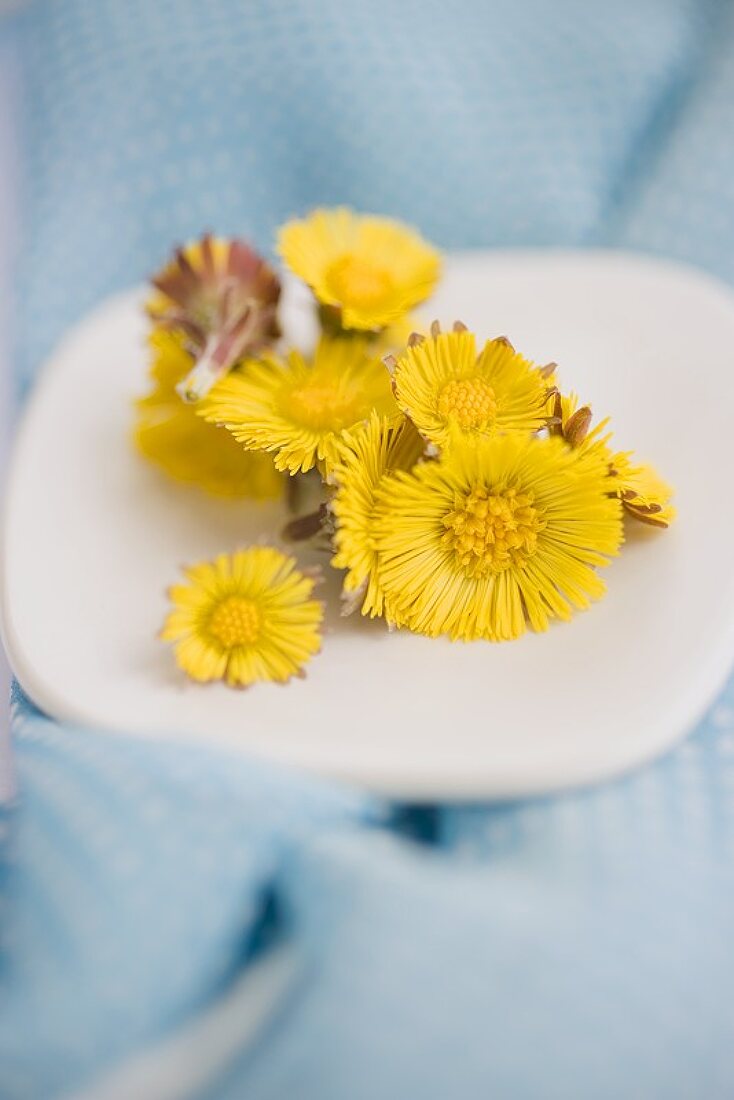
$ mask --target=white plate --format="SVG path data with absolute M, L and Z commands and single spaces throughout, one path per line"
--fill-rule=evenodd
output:
M 590 611 L 543 634 L 504 645 L 452 643 L 385 631 L 381 623 L 338 619 L 337 576 L 327 586 L 329 633 L 304 682 L 257 686 L 246 693 L 186 683 L 156 635 L 166 609 L 164 591 L 180 565 L 278 531 L 282 517 L 274 506 L 225 504 L 169 483 L 135 455 L 129 443 L 131 397 L 145 389 L 139 292 L 111 299 L 72 331 L 46 366 L 26 413 L 9 486 L 4 561 L 4 626 L 9 656 L 19 680 L 38 705 L 58 718 L 146 735 L 183 735 L 252 752 L 404 798 L 503 798 L 598 780 L 649 759 L 687 733 L 724 680 L 734 654 L 734 513 L 730 501 L 734 326 L 734 295 L 705 276 L 678 267 L 624 254 L 508 252 L 455 256 L 432 310 L 447 323 L 457 316 L 484 335 L 508 334 L 519 349 L 539 362 L 559 361 L 562 381 L 615 420 L 619 446 L 635 447 L 678 486 L 679 522 L 668 533 L 643 529 L 606 573 L 609 596 Z M 291 297 L 285 319 L 304 337 L 304 307 Z

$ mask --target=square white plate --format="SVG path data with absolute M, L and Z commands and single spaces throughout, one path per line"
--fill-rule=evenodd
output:
M 11 661 L 22 686 L 52 716 L 110 730 L 177 736 L 238 748 L 402 798 L 476 799 L 515 796 L 600 780 L 652 757 L 687 733 L 724 680 L 734 656 L 734 509 L 730 508 L 731 410 L 734 405 L 734 295 L 706 276 L 667 263 L 616 253 L 488 252 L 454 256 L 430 312 L 448 324 L 457 316 L 483 336 L 507 334 L 521 352 L 541 363 L 557 360 L 563 387 L 576 389 L 599 415 L 612 414 L 619 447 L 633 447 L 677 486 L 678 523 L 669 531 L 639 530 L 606 573 L 607 599 L 568 623 L 505 645 L 429 640 L 338 614 L 338 577 L 327 567 L 328 635 L 305 681 L 238 692 L 186 683 L 156 635 L 166 610 L 165 592 L 181 565 L 279 532 L 283 517 L 279 507 L 224 503 L 168 482 L 134 453 L 130 445 L 131 399 L 146 388 L 140 291 L 111 299 L 69 333 L 43 372 L 24 417 L 9 486 L 2 565 L 4 633 Z M 298 341 L 308 336 L 308 316 L 302 296 L 289 289 L 285 326 Z

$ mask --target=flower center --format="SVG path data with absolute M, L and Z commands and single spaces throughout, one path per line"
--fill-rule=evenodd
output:
M 288 410 L 295 420 L 311 428 L 339 430 L 353 423 L 357 416 L 358 398 L 355 394 L 327 382 L 311 381 L 292 390 L 288 398 Z
M 494 389 L 480 377 L 462 379 L 453 379 L 444 386 L 439 395 L 438 402 L 438 412 L 444 419 L 455 418 L 464 430 L 484 426 L 493 420 L 497 412 L 497 405 Z
M 479 577 L 490 573 L 499 573 L 530 558 L 536 550 L 538 533 L 545 525 L 533 503 L 533 493 L 520 493 L 511 487 L 495 494 L 482 487 L 478 487 L 459 500 L 455 508 L 443 517 L 444 533 L 441 541 L 454 551 L 458 563 L 469 577 Z
M 330 266 L 326 275 L 326 283 L 337 301 L 370 306 L 382 301 L 391 288 L 392 280 L 387 272 L 358 257 L 345 255 Z
M 209 631 L 224 648 L 229 649 L 239 646 L 253 644 L 257 639 L 260 632 L 262 621 L 260 611 L 254 602 L 244 597 L 230 596 L 221 602 L 214 611 L 209 622 Z

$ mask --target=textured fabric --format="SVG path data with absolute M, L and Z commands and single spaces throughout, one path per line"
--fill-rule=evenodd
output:
M 62 1082 L 73 1082 L 89 1067 L 115 1058 L 143 1040 L 156 1037 L 227 988 L 252 955 L 272 918 L 273 882 L 289 846 L 321 830 L 370 818 L 370 803 L 279 769 L 190 746 L 176 748 L 126 738 L 89 736 L 88 732 L 61 726 L 39 714 L 18 691 L 13 701 L 21 805 L 8 815 L 3 887 L 9 910 L 3 923 L 5 966 L 0 1003 L 0 1096 L 47 1097 Z
M 598 790 L 495 807 L 394 809 L 219 752 L 142 743 L 58 726 L 17 695 L 14 727 L 20 798 L 3 820 L 0 1097 L 52 1097 L 114 1074 L 120 1061 L 211 1015 L 256 957 L 282 941 L 298 945 L 306 962 L 259 1035 L 212 1068 L 203 1095 L 224 1100 L 427 1098 L 727 1100 L 733 1095 L 734 690 L 731 686 L 693 737 L 662 761 Z M 12 27 L 25 63 L 25 249 L 18 294 L 19 377 L 24 385 L 65 327 L 106 294 L 142 278 L 170 245 L 205 228 L 246 233 L 265 246 L 277 222 L 316 203 L 340 202 L 410 218 L 442 246 L 619 243 L 694 261 L 734 283 L 734 5 L 723 0 L 621 0 L 612 6 L 567 0 L 372 3 L 158 0 L 48 0 L 30 5 Z
M 378 0 L 368 6 L 336 0 L 256 0 L 245 5 L 223 0 L 201 4 L 171 0 L 50 0 L 31 6 L 26 22 L 28 174 L 27 185 L 28 250 L 20 299 L 23 366 L 30 372 L 68 324 L 102 296 L 147 274 L 172 244 L 208 226 L 245 233 L 266 248 L 279 221 L 312 205 L 342 202 L 411 219 L 443 247 L 547 243 L 578 244 L 603 240 L 611 214 L 632 197 L 649 152 L 671 122 L 666 111 L 695 75 L 713 30 L 708 5 L 697 0 L 622 0 L 605 11 L 585 0 L 523 0 L 519 5 Z M 704 148 L 724 136 L 700 136 Z M 717 186 L 732 188 L 722 171 Z

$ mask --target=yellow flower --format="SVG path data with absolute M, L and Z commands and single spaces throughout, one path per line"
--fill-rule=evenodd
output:
M 376 330 L 393 323 L 433 293 L 440 271 L 439 255 L 416 231 L 388 218 L 358 215 L 346 208 L 314 210 L 306 219 L 290 221 L 279 230 L 278 250 L 286 265 L 309 285 L 320 304 L 339 310 L 342 327 L 347 329 Z
M 176 480 L 196 485 L 215 495 L 264 499 L 278 497 L 282 491 L 283 481 L 269 456 L 245 452 L 226 430 L 207 423 L 195 414 L 194 407 L 183 402 L 175 390 L 193 365 L 181 334 L 155 329 L 149 337 L 153 357 L 151 369 L 152 391 L 136 402 L 135 443 L 142 454 Z
M 337 523 L 334 540 L 336 552 L 332 560 L 333 567 L 347 570 L 343 588 L 345 594 L 356 594 L 357 601 L 363 594 L 362 613 L 372 617 L 383 614 L 383 598 L 377 577 L 376 565 L 375 526 L 376 512 L 375 493 L 385 475 L 393 471 L 410 469 L 423 454 L 425 444 L 410 421 L 404 420 L 396 424 L 373 413 L 370 420 L 345 437 L 345 445 L 341 461 L 333 473 L 338 489 L 330 507 Z
M 672 487 L 663 480 L 651 466 L 644 465 L 633 467 L 627 454 L 614 455 L 612 474 L 612 486 L 621 500 L 626 512 L 637 520 L 655 527 L 667 528 L 676 516 L 676 508 L 670 503 L 674 491 Z
M 168 591 L 173 607 L 163 627 L 161 639 L 173 642 L 177 664 L 193 679 L 199 681 L 225 680 L 230 686 L 246 686 L 256 681 L 285 681 L 301 672 L 302 667 L 320 648 L 320 626 L 324 615 L 321 603 L 311 598 L 315 581 L 298 570 L 294 559 L 273 548 L 259 546 L 218 556 L 215 560 L 190 566 L 184 570 L 188 583 L 174 586 Z
M 234 239 L 215 239 L 206 234 L 201 239 L 175 251 L 171 260 L 151 281 L 156 291 L 147 304 L 148 311 L 156 325 L 184 335 L 193 360 L 189 373 L 178 386 L 184 400 L 195 401 L 202 397 L 214 383 L 243 358 L 257 353 L 278 336 L 277 309 L 280 296 L 280 283 L 273 269 L 246 242 Z
M 650 465 L 633 466 L 632 452 L 613 452 L 610 445 L 612 432 L 606 431 L 610 422 L 607 418 L 591 429 L 592 414 L 589 406 L 578 407 L 578 397 L 572 393 L 567 396 L 554 394 L 550 400 L 552 414 L 558 422 L 552 429 L 563 437 L 570 446 L 598 459 L 606 467 L 610 479 L 607 491 L 620 498 L 627 513 L 640 521 L 659 528 L 667 528 L 676 516 L 676 511 L 670 502 L 674 491 Z
M 379 511 L 376 534 L 378 579 L 384 591 L 388 616 L 413 630 L 431 636 L 446 634 L 453 639 L 511 640 L 523 634 L 527 622 L 534 630 L 545 631 L 551 618 L 570 619 L 573 608 L 584 608 L 606 590 L 594 567 L 605 565 L 623 541 L 620 502 L 607 495 L 607 478 L 599 463 L 569 449 L 561 439 L 513 435 L 471 438 L 458 434 L 438 461 L 420 464 L 410 473 L 396 473 L 384 479 L 376 494 Z
M 311 364 L 296 350 L 290 351 L 285 359 L 266 354 L 261 361 L 252 361 L 217 384 L 201 405 L 201 415 L 211 422 L 224 424 L 245 447 L 274 453 L 276 468 L 293 474 L 308 471 L 318 462 L 327 473 L 338 457 L 340 440 L 343 432 L 369 417 L 373 409 L 383 414 L 397 416 L 388 373 L 380 360 L 370 353 L 368 342 L 360 337 L 322 337 Z
M 548 375 L 517 354 L 505 338 L 487 341 L 477 357 L 475 335 L 457 323 L 452 332 L 442 333 L 435 322 L 429 338 L 413 338 L 404 353 L 396 360 L 389 356 L 386 361 L 394 372 L 393 382 L 397 404 L 427 438 L 439 446 L 444 445 L 452 432 L 458 429 L 461 433 L 490 435 L 499 432 L 519 431 L 525 434 L 539 430 L 548 422 Z

